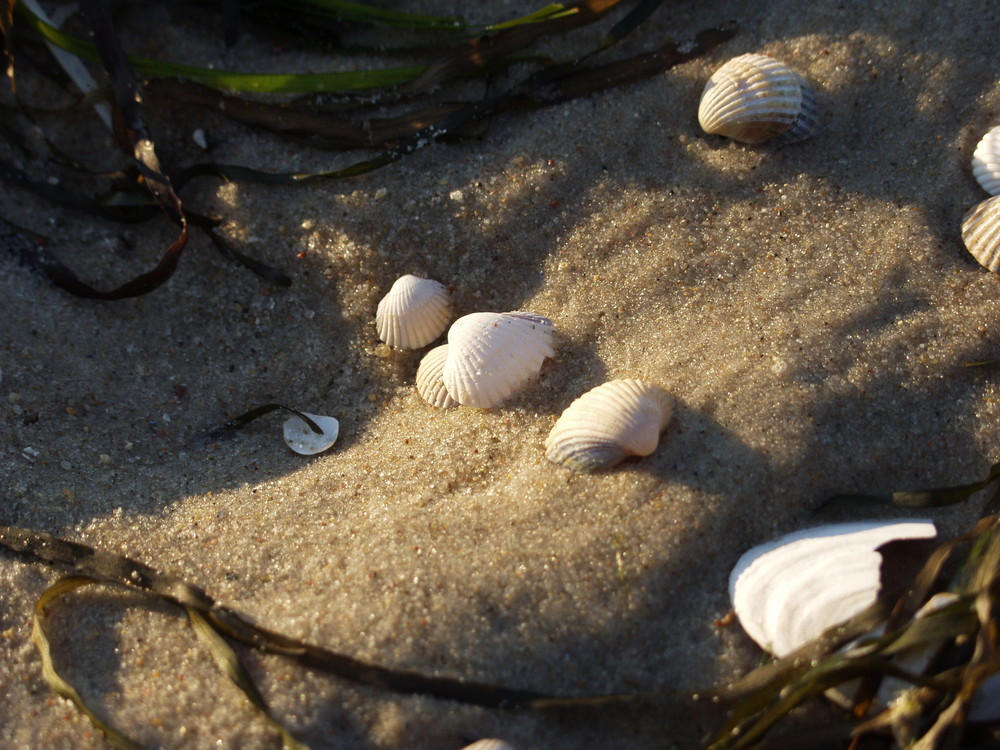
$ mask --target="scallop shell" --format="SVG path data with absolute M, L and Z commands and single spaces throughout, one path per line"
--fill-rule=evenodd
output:
M 376 326 L 379 338 L 391 347 L 405 349 L 416 349 L 427 345 L 439 337 L 446 328 L 451 316 L 451 303 L 446 287 L 439 282 L 410 275 L 405 275 L 396 280 L 391 289 L 379 303 L 376 314 Z
M 814 91 L 802 76 L 783 63 L 767 56 L 756 54 L 746 54 L 728 61 L 708 80 L 702 95 L 698 115 L 701 126 L 708 133 L 721 135 L 746 143 L 757 144 L 776 139 L 775 143 L 791 143 L 810 137 L 818 130 L 818 115 Z
M 458 403 L 449 395 L 443 380 L 443 372 L 449 349 L 448 344 L 443 344 L 432 349 L 422 358 L 416 374 L 416 385 L 419 395 L 433 406 L 440 408 L 457 407 Z
M 302 412 L 314 422 L 321 429 L 322 433 L 317 433 L 302 419 L 295 414 L 284 423 L 283 432 L 285 443 L 294 451 L 302 455 L 312 455 L 325 451 L 335 443 L 339 434 L 339 422 L 335 417 L 311 414 L 307 412 Z
M 546 441 L 546 457 L 551 461 L 577 471 L 588 472 L 612 466 L 630 455 L 646 456 L 654 451 L 658 443 L 660 434 L 670 420 L 672 413 L 672 399 L 666 391 L 658 386 L 634 379 L 609 381 L 582 395 L 568 406 L 554 425 Z
M 795 532 L 772 542 L 752 548 L 740 558 L 730 575 L 729 590 L 734 609 L 744 629 L 753 640 L 779 658 L 793 651 L 830 628 L 853 617 L 875 602 L 880 586 L 881 557 L 876 548 L 895 540 L 932 538 L 937 535 L 934 523 L 925 519 L 899 522 L 862 522 L 827 525 Z
M 973 175 L 986 192 L 993 196 L 1000 195 L 1000 126 L 996 126 L 986 133 L 977 146 L 971 162 Z
M 554 356 L 552 320 L 531 313 L 517 311 L 506 313 L 479 312 L 464 316 L 454 323 L 448 333 L 448 353 L 443 372 L 443 380 L 450 396 L 462 405 L 484 408 L 494 407 L 522 388 L 538 373 L 545 358 Z
M 1000 195 L 983 201 L 972 208 L 964 215 L 961 226 L 962 238 L 968 250 L 981 265 L 994 272 L 1000 269 Z

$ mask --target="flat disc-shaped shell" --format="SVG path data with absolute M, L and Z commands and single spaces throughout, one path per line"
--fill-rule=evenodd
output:
M 552 320 L 530 313 L 520 311 L 507 313 L 475 313 L 462 317 L 453 324 L 448 333 L 448 354 L 443 373 L 443 379 L 449 394 L 462 405 L 483 408 L 494 407 L 519 390 L 537 375 L 545 358 L 554 356 Z
M 302 412 L 308 417 L 321 429 L 321 433 L 314 432 L 310 426 L 296 414 L 284 422 L 283 433 L 285 442 L 295 452 L 304 455 L 312 455 L 325 451 L 335 443 L 339 434 L 339 421 L 333 417 L 313 414 Z
M 1000 126 L 996 126 L 986 133 L 977 146 L 971 162 L 973 175 L 986 192 L 993 196 L 1000 195 Z
M 445 408 L 457 406 L 458 402 L 449 395 L 443 380 L 443 372 L 449 349 L 448 344 L 443 344 L 432 349 L 422 358 L 416 374 L 416 386 L 419 394 L 425 401 L 438 408 Z
M 976 205 L 964 215 L 961 226 L 963 240 L 967 248 L 980 264 L 991 271 L 1000 270 L 1000 196 L 995 196 Z
M 446 328 L 451 316 L 451 303 L 446 287 L 439 282 L 410 275 L 404 275 L 395 282 L 387 295 L 379 302 L 376 315 L 376 326 L 379 338 L 391 347 L 403 349 L 416 349 L 427 345 L 439 337 Z
M 927 539 L 936 536 L 934 524 L 926 519 L 900 522 L 860 522 L 828 525 L 799 531 L 751 549 L 740 558 L 730 575 L 729 590 L 735 612 L 748 635 L 763 648 L 780 658 L 822 634 L 825 630 L 849 619 L 875 602 L 880 586 L 881 557 L 876 548 L 892 541 L 907 539 Z
M 607 382 L 582 395 L 569 405 L 554 425 L 546 441 L 546 458 L 574 470 L 588 472 L 612 466 L 630 455 L 645 456 L 653 452 L 658 444 L 660 434 L 672 416 L 672 399 L 665 390 L 656 385 L 633 379 L 625 379 Z
M 700 102 L 698 115 L 701 126 L 708 133 L 721 135 L 746 143 L 757 144 L 779 138 L 779 143 L 789 143 L 808 138 L 818 129 L 818 116 L 814 92 L 802 76 L 785 64 L 767 56 L 755 54 L 746 54 L 728 61 L 707 82 Z

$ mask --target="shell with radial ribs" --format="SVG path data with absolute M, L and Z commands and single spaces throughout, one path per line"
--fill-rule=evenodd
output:
M 493 408 L 521 389 L 538 374 L 545 358 L 554 356 L 552 320 L 527 312 L 515 311 L 507 313 L 480 312 L 467 315 L 454 322 L 448 333 L 448 351 L 442 375 L 448 394 L 461 405 L 483 408 Z
M 451 302 L 446 287 L 439 282 L 407 274 L 399 278 L 378 305 L 376 316 L 376 327 L 380 339 L 391 347 L 402 349 L 416 349 L 427 345 L 439 337 L 446 328 L 451 316 Z
M 461 750 L 515 750 L 513 746 L 503 740 L 491 738 L 481 739 L 466 746 Z
M 822 634 L 826 630 L 851 618 L 875 602 L 880 586 L 881 556 L 876 548 L 893 541 L 908 539 L 928 539 L 937 536 L 934 523 L 925 519 L 899 522 L 859 522 L 828 525 L 794 532 L 775 541 L 754 547 L 742 555 L 730 574 L 729 590 L 734 609 L 743 628 L 756 643 L 780 658 Z
M 986 133 L 975 149 L 971 163 L 973 175 L 986 192 L 993 196 L 1000 195 L 1000 126 L 996 126 Z
M 432 349 L 422 358 L 416 374 L 416 387 L 419 394 L 422 398 L 433 406 L 439 408 L 446 408 L 457 406 L 458 402 L 449 395 L 443 380 L 443 372 L 449 349 L 448 344 L 443 344 Z
M 746 54 L 731 60 L 718 69 L 706 84 L 701 99 L 698 114 L 700 124 L 706 132 L 725 136 L 744 143 L 757 144 L 772 140 L 778 145 L 800 141 L 813 135 L 818 129 L 818 115 L 814 91 L 802 76 L 784 63 L 764 55 Z
M 589 472 L 612 466 L 630 455 L 645 456 L 653 452 L 658 444 L 660 434 L 669 422 L 672 414 L 672 397 L 659 386 L 633 379 L 625 379 L 607 382 L 582 395 L 568 406 L 553 427 L 546 441 L 546 457 L 551 461 L 577 471 Z
M 964 215 L 961 226 L 962 238 L 967 248 L 980 264 L 991 271 L 1000 270 L 1000 196 L 995 196 L 976 205 Z
M 339 421 L 333 417 L 302 412 L 306 416 L 314 422 L 321 432 L 317 434 L 300 416 L 294 415 L 284 422 L 283 435 L 286 443 L 293 451 L 302 455 L 312 455 L 325 451 L 335 443 L 339 434 Z

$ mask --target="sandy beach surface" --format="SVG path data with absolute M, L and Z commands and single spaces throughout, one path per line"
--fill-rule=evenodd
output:
M 74 299 L 4 254 L 0 260 L 0 523 L 52 533 L 132 557 L 188 580 L 265 627 L 384 666 L 564 695 L 703 690 L 742 675 L 763 657 L 737 624 L 725 625 L 728 573 L 743 550 L 777 535 L 827 520 L 904 515 L 892 509 L 813 512 L 830 495 L 955 484 L 980 479 L 1000 455 L 998 371 L 960 364 L 1000 357 L 1000 285 L 963 247 L 958 226 L 965 211 L 985 198 L 968 165 L 978 139 L 1000 120 L 1000 6 L 989 1 L 666 2 L 615 55 L 632 54 L 734 19 L 738 34 L 708 55 L 628 86 L 532 112 L 500 115 L 481 138 L 430 147 L 362 178 L 287 187 L 200 179 L 183 190 L 185 203 L 226 218 L 225 234 L 247 251 L 293 276 L 293 286 L 280 290 L 225 260 L 196 234 L 172 280 L 148 296 L 111 303 Z M 216 669 L 178 608 L 96 586 L 54 605 L 50 622 L 58 666 L 107 718 L 149 748 L 278 748 L 278 737 Z M 272 656 L 246 655 L 272 710 L 311 748 L 455 750 L 480 737 L 502 737 L 520 750 L 694 747 L 719 717 L 680 698 L 629 709 L 517 713 L 359 687 Z M 415 393 L 414 376 L 423 351 L 385 351 L 374 330 L 374 308 L 396 278 L 410 272 L 450 285 L 455 312 L 527 310 L 554 321 L 557 351 L 528 389 L 496 409 L 434 409 Z M 83 716 L 46 686 L 30 635 L 33 603 L 60 572 L 0 554 L 0 747 L 97 749 L 107 746 Z M 701 133 L 695 113 L 704 83 L 721 62 L 744 52 L 769 53 L 798 69 L 816 88 L 823 128 L 816 138 L 780 149 L 748 146 Z M 575 474 L 544 459 L 544 441 L 557 416 L 576 396 L 611 378 L 657 382 L 675 397 L 675 414 L 654 454 L 594 475 Z M 136 226 L 110 225 L 4 186 L 0 213 L 49 238 L 51 249 L 95 286 L 107 288 L 149 268 L 176 232 L 164 218 Z M 290 143 L 195 108 L 177 108 L 152 120 L 162 160 L 178 164 L 205 159 L 191 135 L 203 127 L 211 160 L 279 171 L 337 169 L 372 153 L 337 154 Z M 231 50 L 201 27 L 172 23 L 168 8 L 142 5 L 124 15 L 136 25 L 146 12 L 164 32 L 136 52 L 169 57 L 176 38 L 203 54 L 198 63 L 263 70 L 337 67 L 351 59 L 281 51 L 246 38 Z M 307 458 L 287 450 L 276 413 L 227 440 L 205 444 L 198 436 L 258 404 L 276 402 L 340 419 L 340 439 L 330 452 Z M 926 512 L 947 536 L 967 528 L 982 504 Z M 95 117 L 80 115 L 79 133 L 63 133 L 74 153 L 106 140 Z M 464 4 L 491 21 L 536 7 L 520 2 Z M 598 42 L 607 25 L 578 32 Z

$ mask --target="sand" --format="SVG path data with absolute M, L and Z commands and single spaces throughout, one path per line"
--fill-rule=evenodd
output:
M 433 146 L 366 177 L 291 188 L 201 180 L 184 191 L 185 202 L 226 216 L 226 236 L 294 277 L 291 289 L 276 289 L 222 258 L 196 235 L 171 282 L 148 296 L 109 304 L 71 298 L 5 255 L 0 258 L 0 523 L 46 531 L 133 557 L 188 579 L 263 626 L 387 666 L 566 695 L 653 690 L 698 691 L 737 677 L 758 663 L 762 653 L 736 626 L 715 623 L 728 612 L 727 574 L 744 549 L 785 532 L 834 519 L 904 515 L 890 509 L 813 513 L 832 494 L 956 484 L 982 478 L 1000 453 L 1000 390 L 995 369 L 962 369 L 961 362 L 1000 357 L 998 283 L 961 245 L 962 213 L 986 196 L 970 175 L 969 160 L 978 138 L 1000 120 L 995 2 L 666 3 L 622 52 L 638 51 L 730 19 L 740 22 L 739 35 L 708 56 L 630 86 L 530 113 L 500 116 L 482 139 Z M 215 669 L 179 610 L 95 588 L 52 608 L 57 663 L 106 716 L 150 748 L 277 747 L 277 737 Z M 315 748 L 457 748 L 479 737 L 500 736 L 522 750 L 610 747 L 693 747 L 718 716 L 665 702 L 639 710 L 541 714 L 482 709 L 376 691 L 251 653 L 249 661 L 271 705 L 300 739 Z M 527 310 L 554 320 L 558 349 L 533 385 L 498 409 L 432 409 L 412 387 L 421 352 L 382 351 L 374 329 L 374 307 L 398 275 L 426 275 L 452 286 L 455 312 Z M 32 604 L 60 572 L 2 553 L 0 563 L 0 746 L 11 748 L 104 748 L 86 719 L 47 688 L 30 637 Z M 782 149 L 746 146 L 700 133 L 695 114 L 703 83 L 724 60 L 750 50 L 780 57 L 815 83 L 824 125 L 817 138 Z M 673 393 L 676 413 L 654 455 L 596 475 L 575 474 L 544 460 L 544 440 L 557 415 L 582 391 L 619 376 L 648 379 Z M 136 227 L 109 225 L 5 187 L 0 212 L 51 238 L 51 248 L 88 280 L 106 289 L 149 267 L 175 234 L 165 219 Z M 182 109 L 155 123 L 164 160 L 201 160 L 191 132 L 204 127 L 211 159 L 279 170 L 326 170 L 360 159 L 289 144 L 196 110 Z M 274 401 L 340 419 L 341 438 L 328 454 L 303 458 L 284 447 L 278 414 L 259 420 L 232 440 L 206 445 L 197 436 L 256 405 Z M 161 53 L 180 34 L 216 65 L 295 68 L 302 60 L 245 40 L 230 52 L 195 28 L 172 28 L 162 7 L 163 40 L 140 52 Z M 926 512 L 947 536 L 968 527 L 982 504 Z M 80 116 L 80 144 L 103 142 L 98 125 Z M 483 15 L 506 17 L 532 4 L 484 5 Z

